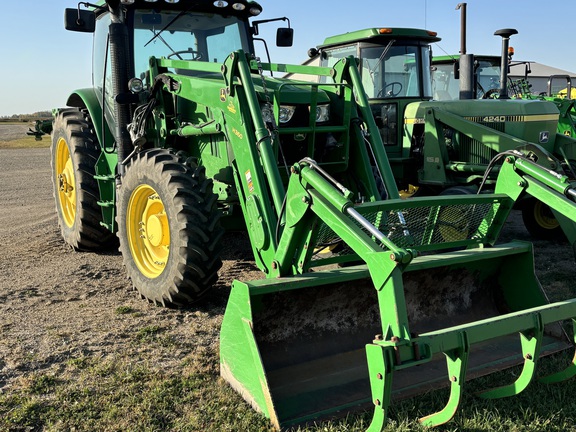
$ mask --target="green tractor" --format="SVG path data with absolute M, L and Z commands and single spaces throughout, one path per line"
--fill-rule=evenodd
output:
M 391 164 L 399 189 L 404 196 L 461 193 L 476 193 L 480 184 L 491 189 L 494 185 L 497 170 L 493 171 L 491 177 L 484 179 L 484 172 L 496 154 L 521 146 L 539 145 L 557 157 L 566 175 L 575 178 L 570 168 L 576 161 L 575 140 L 557 132 L 562 120 L 556 106 L 533 100 L 509 100 L 506 87 L 495 89 L 494 80 L 499 72 L 498 82 L 507 82 L 507 68 L 495 68 L 494 59 L 483 66 L 490 71 L 484 92 L 495 95 L 498 100 L 474 100 L 435 100 L 442 87 L 438 70 L 434 74 L 431 82 L 431 44 L 440 40 L 435 33 L 420 29 L 372 28 L 327 38 L 322 45 L 309 51 L 309 55 L 318 61 L 321 66 L 329 67 L 350 54 L 359 60 L 359 72 Z M 536 238 L 558 237 L 571 228 L 563 228 L 557 219 L 558 214 L 533 198 L 528 198 L 519 203 L 527 229 Z M 517 32 L 513 29 L 503 29 L 494 33 L 502 38 L 502 58 L 508 61 L 509 37 Z M 477 84 L 472 89 L 478 90 Z
M 253 41 L 258 34 L 260 5 L 252 1 L 174 0 L 108 0 L 84 9 L 66 9 L 65 22 L 68 30 L 94 33 L 93 87 L 73 91 L 65 108 L 56 110 L 52 133 L 52 176 L 58 219 L 64 240 L 76 249 L 97 251 L 118 244 L 128 276 L 142 297 L 166 306 L 187 306 L 200 301 L 218 277 L 226 229 L 246 230 L 262 280 L 234 280 L 219 335 L 221 376 L 278 429 L 369 406 L 375 411 L 370 431 L 384 428 L 392 398 L 445 385 L 452 389 L 446 408 L 421 420 L 426 426 L 447 422 L 455 413 L 467 379 L 522 362 L 525 368 L 514 384 L 482 393 L 487 398 L 510 396 L 529 386 L 539 357 L 571 346 L 557 322 L 576 318 L 576 299 L 550 304 L 535 277 L 531 242 L 495 243 L 513 204 L 524 194 L 530 193 L 570 219 L 575 217 L 574 186 L 546 150 L 536 145 L 495 154 L 505 162 L 488 168 L 499 171 L 492 193 L 401 199 L 393 173 L 402 167 L 389 149 L 398 146 L 384 135 L 383 116 L 400 107 L 385 100 L 390 91 L 415 100 L 412 105 L 399 105 L 411 121 L 399 126 L 415 133 L 443 134 L 442 128 L 432 128 L 433 115 L 445 122 L 467 121 L 425 100 L 430 88 L 422 81 L 383 86 L 380 106 L 369 103 L 355 56 L 343 56 L 326 67 L 264 63 L 254 55 Z M 539 107 L 539 122 L 529 122 L 530 133 L 552 129 L 557 113 L 551 104 L 524 100 L 520 105 L 528 118 Z M 415 38 L 403 48 L 424 72 L 429 46 Z M 575 375 L 575 364 L 546 380 L 552 383 Z M 277 44 L 290 46 L 292 29 L 280 28 Z M 316 82 L 279 78 L 279 73 L 310 75 Z M 399 57 L 397 82 L 404 77 L 407 55 Z M 499 132 L 498 140 L 521 145 L 524 141 Z M 495 115 L 506 106 L 492 100 Z M 482 133 L 494 129 L 476 125 Z M 424 159 L 442 157 L 425 153 Z

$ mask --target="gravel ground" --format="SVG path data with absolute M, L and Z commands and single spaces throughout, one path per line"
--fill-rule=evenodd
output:
M 0 309 L 0 392 L 5 391 L 22 376 L 31 371 L 58 371 L 67 359 L 82 356 L 113 357 L 117 354 L 141 349 L 127 342 L 126 334 L 135 332 L 147 326 L 161 326 L 169 337 L 209 346 L 217 352 L 219 326 L 232 279 L 246 272 L 253 278 L 259 274 L 245 258 L 247 244 L 242 235 L 228 235 L 220 279 L 212 294 L 200 308 L 185 310 L 174 310 L 156 307 L 138 296 L 125 276 L 119 252 L 99 253 L 82 253 L 71 250 L 61 239 L 56 218 L 50 180 L 49 149 L 28 149 L 0 150 L 0 199 L 3 210 L 0 214 L 0 242 L 3 252 L 0 256 Z M 171 363 L 179 362 L 186 352 L 177 353 L 156 360 L 169 368 Z M 118 307 L 128 307 L 132 312 L 129 317 L 115 313 Z M 135 360 L 144 353 L 134 352 Z M 200 339 L 196 328 L 202 328 Z
M 0 122 L 0 141 L 8 141 L 25 137 L 27 132 L 29 128 L 33 127 L 33 123 L 4 123 Z

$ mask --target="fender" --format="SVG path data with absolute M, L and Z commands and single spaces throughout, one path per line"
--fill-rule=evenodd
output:
M 93 124 L 100 146 L 105 150 L 105 143 L 111 143 L 106 147 L 111 147 L 115 140 L 107 123 L 103 121 L 102 108 L 94 88 L 86 88 L 74 91 L 69 97 L 66 103 L 67 106 L 87 109 Z

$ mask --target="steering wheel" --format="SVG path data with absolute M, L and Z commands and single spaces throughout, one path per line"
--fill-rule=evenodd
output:
M 395 97 L 399 94 L 400 94 L 403 88 L 403 86 L 401 82 L 391 82 L 386 85 L 382 88 L 381 88 L 376 97 L 381 97 L 383 93 L 385 93 L 384 97 Z M 394 91 L 397 87 L 398 91 Z M 386 89 L 391 88 L 388 90 Z
M 167 58 L 169 59 L 174 56 L 176 56 L 181 60 L 186 60 L 181 57 L 181 55 L 186 54 L 190 54 L 192 58 L 188 60 L 193 61 L 197 61 L 201 59 L 202 57 L 202 53 L 195 51 L 190 48 L 186 50 L 175 51 L 170 54 L 169 54 Z
M 499 95 L 500 89 L 493 88 L 484 93 L 484 94 L 482 97 L 482 99 L 498 99 L 499 97 Z

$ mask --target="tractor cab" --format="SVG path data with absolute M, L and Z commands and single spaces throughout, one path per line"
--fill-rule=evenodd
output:
M 459 67 L 459 56 L 448 55 L 446 56 L 436 56 L 432 58 L 432 87 L 434 100 L 457 100 L 460 98 Z M 478 55 L 474 55 L 474 71 L 473 75 L 474 79 L 473 96 L 474 99 L 486 99 L 497 93 L 500 87 L 501 63 L 501 56 Z
M 402 121 L 406 107 L 411 103 L 432 100 L 433 94 L 430 74 L 431 56 L 431 43 L 441 40 L 434 32 L 419 29 L 403 28 L 370 28 L 327 38 L 317 49 L 310 50 L 309 55 L 318 57 L 321 66 L 331 67 L 341 59 L 348 56 L 359 58 L 360 74 L 364 88 L 396 178 L 405 178 L 407 171 L 416 172 L 414 168 L 409 167 L 409 148 L 403 148 L 403 126 Z

